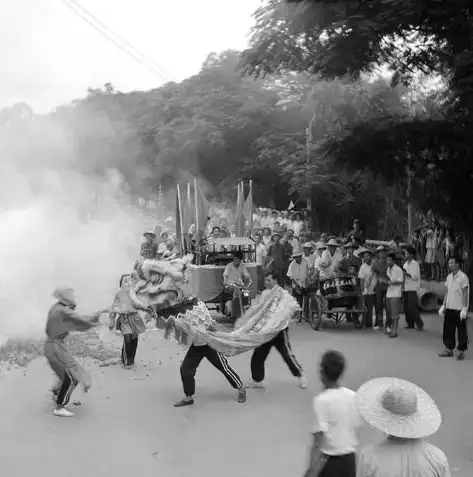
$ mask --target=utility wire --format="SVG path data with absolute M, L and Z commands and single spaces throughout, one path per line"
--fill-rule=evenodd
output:
M 86 15 L 94 21 L 101 27 L 130 49 L 136 54 L 153 66 L 163 74 L 173 80 L 177 80 L 177 78 L 173 75 L 164 69 L 151 58 L 141 52 L 136 48 L 128 41 L 119 35 L 115 32 L 98 18 L 93 14 L 82 6 L 77 0 L 68 0 L 68 2 L 73 4 Z
M 152 62 L 151 65 L 149 60 L 145 61 L 142 59 L 147 57 L 139 52 L 139 51 L 126 41 L 125 42 L 109 28 L 104 24 L 96 19 L 96 23 L 90 19 L 94 17 L 90 14 L 90 18 L 77 9 L 77 6 L 86 12 L 86 10 L 81 7 L 73 0 L 60 0 L 63 4 L 79 17 L 122 51 L 160 79 L 161 81 L 168 82 L 169 78 L 165 77 L 162 73 L 157 70 L 158 66 Z M 116 40 L 120 40 L 128 46 L 128 50 L 123 44 Z M 78 5 L 74 8 L 74 4 Z

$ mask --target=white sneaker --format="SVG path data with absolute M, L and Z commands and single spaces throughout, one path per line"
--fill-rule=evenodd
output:
M 390 334 L 392 330 L 391 327 L 387 327 L 386 329 L 386 333 L 389 334 Z
M 380 329 L 379 326 L 373 326 L 373 330 L 377 332 L 379 332 Z
M 253 380 L 246 384 L 246 388 L 261 389 L 265 388 L 262 382 L 257 382 Z
M 308 384 L 305 376 L 301 376 L 299 379 L 299 384 L 302 389 L 306 389 Z
M 73 417 L 74 415 L 75 414 L 65 408 L 55 408 L 53 411 L 53 415 L 60 417 Z

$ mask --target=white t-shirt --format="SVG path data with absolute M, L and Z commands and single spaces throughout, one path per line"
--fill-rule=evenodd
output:
M 394 264 L 392 267 L 387 269 L 387 275 L 391 282 L 401 282 L 401 284 L 397 284 L 395 285 L 389 284 L 386 295 L 387 298 L 402 298 L 402 287 L 403 287 L 402 283 L 404 279 L 404 274 L 402 269 L 398 265 Z
M 447 289 L 446 309 L 461 311 L 464 308 L 463 291 L 465 288 L 469 288 L 469 280 L 465 273 L 464 274 L 460 269 L 456 274 L 450 273 L 447 277 L 445 285 L 446 285 Z
M 333 389 L 327 389 L 315 397 L 313 401 L 313 405 L 316 421 L 312 432 L 315 433 L 323 432 L 323 437 L 321 450 L 324 454 L 333 456 L 350 454 L 356 451 L 358 444 L 357 430 L 363 422 L 356 407 L 355 392 L 345 387 L 340 387 Z
M 300 287 L 305 287 L 307 282 L 309 269 L 307 260 L 302 260 L 300 264 L 297 263 L 296 260 L 292 260 L 289 266 L 288 270 L 287 275 L 290 279 L 295 281 Z
M 297 238 L 300 234 L 304 226 L 304 222 L 301 220 L 299 221 L 293 221 L 292 225 L 292 229 L 294 232 L 294 234 Z
M 403 266 L 404 269 L 412 278 L 406 276 L 404 286 L 404 291 L 414 291 L 418 292 L 420 289 L 420 284 L 421 276 L 419 263 L 415 260 L 411 260 L 410 262 L 406 261 Z
M 364 263 L 361 265 L 358 276 L 363 282 L 364 289 L 363 292 L 364 295 L 368 295 L 375 294 L 375 289 L 377 282 L 377 278 L 373 272 L 371 264 Z

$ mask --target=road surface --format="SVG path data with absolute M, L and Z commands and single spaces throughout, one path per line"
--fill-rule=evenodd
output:
M 267 390 L 249 390 L 247 404 L 237 404 L 235 394 L 223 377 L 204 361 L 197 375 L 197 398 L 195 407 L 175 409 L 172 404 L 182 396 L 178 365 L 184 352 L 175 344 L 162 340 L 157 332 L 149 332 L 140 342 L 138 353 L 139 367 L 131 372 L 117 366 L 99 367 L 96 362 L 87 364 L 93 376 L 94 386 L 71 420 L 51 416 L 52 404 L 47 390 L 53 379 L 43 360 L 34 361 L 26 372 L 14 372 L 0 378 L 1 439 L 0 456 L 3 477 L 35 476 L 40 477 L 128 477 L 132 476 L 149 477 L 165 476 L 170 477 L 239 477 L 258 476 L 285 477 L 302 475 L 305 466 L 312 422 L 311 399 L 319 390 L 318 365 L 321 353 L 328 349 L 338 349 L 346 355 L 348 362 L 345 384 L 355 390 L 370 377 L 397 376 L 417 383 L 433 396 L 442 411 L 444 420 L 441 430 L 431 440 L 442 448 L 449 458 L 454 476 L 467 477 L 473 475 L 473 368 L 470 355 L 464 362 L 438 358 L 436 353 L 442 349 L 438 316 L 426 316 L 426 332 L 402 330 L 399 339 L 393 340 L 372 331 L 354 331 L 350 328 L 326 328 L 321 332 L 312 331 L 307 325 L 292 325 L 291 332 L 294 352 L 306 369 L 310 388 L 301 391 L 275 351 L 271 354 L 267 364 Z M 249 353 L 230 360 L 243 379 L 248 377 Z M 362 444 L 370 443 L 382 437 L 367 426 L 362 433 Z M 74 398 L 82 398 L 78 391 Z

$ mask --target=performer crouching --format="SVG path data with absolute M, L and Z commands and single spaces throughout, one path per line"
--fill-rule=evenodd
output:
M 126 276 L 122 276 L 120 283 L 120 289 L 115 296 L 110 315 L 110 330 L 117 329 L 123 336 L 123 345 L 121 355 L 121 362 L 125 368 L 131 368 L 135 365 L 135 360 L 138 344 L 139 334 L 143 333 L 146 329 L 145 323 L 136 310 L 148 311 L 148 306 L 139 299 L 134 292 L 130 278 Z
M 300 387 L 304 389 L 307 387 L 307 381 L 303 373 L 303 369 L 293 354 L 289 339 L 288 328 L 285 328 L 280 332 L 271 340 L 256 348 L 253 353 L 251 360 L 251 371 L 252 381 L 246 386 L 249 388 L 262 388 L 265 375 L 265 362 L 272 348 L 275 347 L 280 354 L 294 376 L 298 378 Z M 279 286 L 277 281 L 279 276 L 272 271 L 265 276 L 265 288 L 272 289 Z
M 65 417 L 72 417 L 74 414 L 66 408 L 72 394 L 78 383 L 81 382 L 86 393 L 91 387 L 89 376 L 76 361 L 65 345 L 65 339 L 71 331 L 85 331 L 100 324 L 99 318 L 102 313 L 107 313 L 108 308 L 89 315 L 79 315 L 75 310 L 76 306 L 75 293 L 71 288 L 58 288 L 53 292 L 53 296 L 58 301 L 50 308 L 47 319 L 46 330 L 47 339 L 45 345 L 45 355 L 49 364 L 57 376 L 60 382 L 52 391 L 56 401 L 56 407 L 53 412 L 54 416 Z
M 204 344 L 199 344 L 195 339 L 189 348 L 181 365 L 180 371 L 185 397 L 174 405 L 176 407 L 182 407 L 194 404 L 195 384 L 195 377 L 197 369 L 203 358 L 206 358 L 214 367 L 220 371 L 234 389 L 238 390 L 237 400 L 240 404 L 246 402 L 246 390 L 240 378 L 236 372 L 229 364 L 225 356 L 212 348 L 208 345 Z

